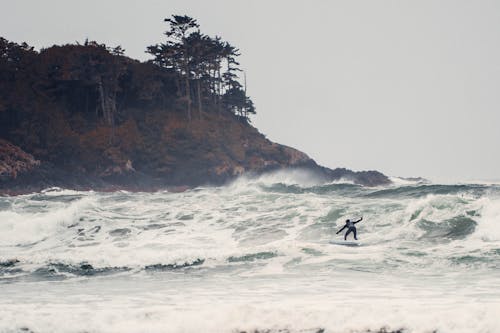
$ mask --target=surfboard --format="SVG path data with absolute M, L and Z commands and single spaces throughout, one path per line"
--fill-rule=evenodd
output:
M 361 245 L 359 241 L 337 241 L 333 240 L 328 243 L 335 245 L 350 246 L 354 247 L 355 246 L 359 246 Z

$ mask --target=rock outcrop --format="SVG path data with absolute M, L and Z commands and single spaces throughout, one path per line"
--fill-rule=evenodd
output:
M 0 180 L 16 179 L 18 175 L 29 172 L 40 165 L 40 161 L 35 159 L 31 154 L 27 153 L 20 148 L 5 140 L 0 138 Z

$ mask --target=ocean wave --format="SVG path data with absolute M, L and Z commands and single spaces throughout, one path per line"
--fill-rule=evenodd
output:
M 31 276 L 42 279 L 60 279 L 73 277 L 77 276 L 88 276 L 86 277 L 95 276 L 109 275 L 115 273 L 128 271 L 131 269 L 127 267 L 108 267 L 96 268 L 91 265 L 87 263 L 83 263 L 76 265 L 61 263 L 49 263 L 48 265 L 38 268 L 32 272 L 29 272 Z
M 452 195 L 467 194 L 474 195 L 478 197 L 484 194 L 487 189 L 487 187 L 483 185 L 446 185 L 432 184 L 430 185 L 420 185 L 408 186 L 392 187 L 381 189 L 366 193 L 365 196 L 369 198 L 403 198 L 407 197 L 412 198 L 417 198 L 424 197 L 428 195 L 446 195 L 450 194 Z
M 340 195 L 359 195 L 362 190 L 362 186 L 348 183 L 330 183 L 322 185 L 318 185 L 309 187 L 305 187 L 297 185 L 289 185 L 281 183 L 276 183 L 271 185 L 259 185 L 263 190 L 267 192 L 285 193 L 296 194 L 305 194 L 309 193 L 321 195 L 331 194 Z
M 257 260 L 263 260 L 273 258 L 277 256 L 277 252 L 259 252 L 257 253 L 253 253 L 244 255 L 239 257 L 231 256 L 226 260 L 229 262 L 251 262 Z
M 443 239 L 454 240 L 463 239 L 472 234 L 473 234 L 476 228 L 477 224 L 474 220 L 466 216 L 458 216 L 442 221 L 437 222 L 421 219 L 417 224 L 417 226 L 426 232 L 420 237 L 420 240 L 435 239 L 442 241 Z
M 0 284 L 4 286 L 0 303 L 0 332 L 30 329 L 36 332 L 200 332 L 261 332 L 265 331 L 314 332 L 321 329 L 333 333 L 404 330 L 416 333 L 441 332 L 498 332 L 500 245 L 500 197 L 498 188 L 484 185 L 410 185 L 381 188 L 368 188 L 351 184 L 324 184 L 277 177 L 265 180 L 243 180 L 224 187 L 199 188 L 182 192 L 128 193 L 68 192 L 56 189 L 46 193 L 0 198 Z M 356 227 L 360 246 L 342 246 L 344 232 L 336 234 L 348 218 L 365 217 Z
M 61 233 L 69 226 L 79 219 L 85 209 L 96 201 L 90 197 L 85 197 L 69 203 L 55 203 L 49 207 L 45 207 L 41 209 L 36 205 L 31 205 L 29 199 L 23 204 L 16 203 L 13 209 L 0 211 L 0 244 L 3 246 L 32 246 L 50 237 Z
M 434 186 L 424 185 L 376 190 L 350 184 L 331 184 L 309 187 L 294 185 L 275 184 L 262 190 L 263 186 L 246 188 L 245 192 L 233 192 L 235 187 L 202 189 L 180 193 L 78 193 L 78 199 L 67 201 L 54 195 L 42 202 L 37 195 L 19 197 L 12 207 L 0 212 L 0 247 L 11 252 L 10 257 L 37 265 L 45 265 L 51 262 L 63 262 L 77 266 L 84 261 L 94 267 L 129 267 L 133 269 L 157 265 L 180 265 L 204 258 L 206 265 L 221 265 L 237 261 L 250 261 L 270 253 L 279 253 L 286 257 L 299 256 L 301 262 L 307 264 L 310 259 L 300 248 L 312 248 L 321 253 L 326 253 L 321 247 L 331 239 L 342 237 L 334 234 L 348 217 L 366 216 L 357 230 L 364 246 L 383 253 L 404 242 L 437 246 L 459 241 L 469 251 L 485 246 L 485 242 L 496 242 L 500 237 L 499 227 L 495 222 L 500 215 L 500 205 L 495 197 L 488 197 L 489 189 L 473 186 Z M 443 256 L 456 252 L 450 245 Z M 39 209 L 40 201 L 46 206 Z M 301 197 L 294 196 L 300 191 Z
M 205 261 L 205 259 L 200 259 L 198 258 L 191 262 L 178 263 L 168 264 L 154 264 L 145 266 L 146 271 L 147 270 L 162 271 L 168 271 L 181 269 L 191 267 L 198 266 L 202 265 Z

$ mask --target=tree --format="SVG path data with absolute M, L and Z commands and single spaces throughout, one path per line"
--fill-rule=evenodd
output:
M 255 109 L 252 101 L 240 87 L 232 87 L 226 91 L 223 97 L 223 102 L 226 108 L 235 114 L 241 117 L 247 121 L 249 120 L 248 114 L 256 114 Z
M 190 81 L 191 77 L 190 58 L 192 54 L 192 49 L 188 39 L 189 36 L 194 30 L 199 28 L 199 25 L 196 20 L 188 16 L 172 15 L 171 18 L 166 18 L 164 21 L 169 23 L 170 29 L 165 32 L 165 35 L 171 40 L 168 40 L 166 45 L 171 50 L 176 52 L 172 53 L 174 61 L 180 63 L 180 67 L 182 70 L 182 74 L 184 77 L 184 84 L 186 104 L 187 108 L 188 120 L 191 120 L 191 92 Z

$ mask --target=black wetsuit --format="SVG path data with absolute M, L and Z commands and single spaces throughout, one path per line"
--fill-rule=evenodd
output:
M 356 228 L 354 225 L 362 220 L 362 218 L 361 217 L 358 221 L 354 221 L 346 220 L 346 224 L 335 234 L 339 234 L 343 229 L 348 228 L 347 232 L 345 234 L 344 239 L 345 241 L 347 237 L 352 231 L 354 235 L 354 239 L 357 240 L 357 233 Z

